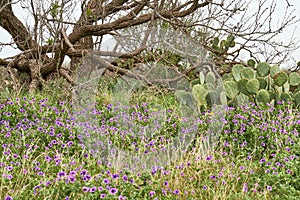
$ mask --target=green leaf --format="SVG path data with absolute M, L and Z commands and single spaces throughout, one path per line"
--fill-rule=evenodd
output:
M 256 63 L 253 59 L 249 59 L 247 62 L 247 65 L 250 67 L 254 68 L 254 67 Z
M 49 45 L 52 45 L 54 41 L 51 37 L 50 39 L 48 39 L 46 43 Z
M 264 62 L 260 62 L 257 66 L 257 72 L 259 76 L 264 77 L 268 75 L 269 75 L 270 71 L 270 65 L 268 63 Z
M 91 9 L 87 9 L 86 11 L 86 15 L 89 16 L 93 15 L 92 14 L 92 10 Z

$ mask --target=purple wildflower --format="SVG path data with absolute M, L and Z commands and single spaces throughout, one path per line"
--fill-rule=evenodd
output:
M 85 191 L 85 193 L 89 191 L 89 188 L 88 187 L 83 187 L 82 189 L 84 193 Z
M 66 176 L 66 173 L 62 171 L 60 172 L 58 172 L 57 176 L 60 177 L 62 177 Z
M 110 184 L 110 180 L 107 178 L 106 177 L 103 181 L 103 183 L 108 184 Z
M 114 195 L 118 192 L 117 188 L 111 188 L 109 191 L 111 195 Z
M 150 197 L 153 197 L 155 195 L 155 191 L 150 191 L 149 194 Z
M 179 194 L 181 192 L 179 190 L 175 190 L 174 189 L 173 194 Z

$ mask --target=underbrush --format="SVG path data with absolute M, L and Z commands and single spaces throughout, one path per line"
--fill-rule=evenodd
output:
M 216 145 L 212 148 L 203 150 L 203 140 L 208 137 L 208 129 L 211 123 L 210 118 L 214 113 L 208 112 L 189 118 L 182 117 L 180 107 L 175 100 L 167 96 L 151 95 L 151 101 L 147 98 L 142 98 L 126 107 L 110 104 L 109 95 L 106 100 L 102 98 L 88 116 L 93 118 L 93 124 L 88 124 L 90 117 L 84 121 L 80 121 L 73 115 L 72 104 L 40 95 L 33 97 L 19 96 L 4 102 L 0 106 L 0 151 L 1 155 L 0 164 L 1 177 L 0 184 L 0 199 L 29 199 L 188 199 L 298 199 L 300 195 L 300 141 L 299 137 L 300 127 L 300 113 L 287 104 L 281 104 L 275 108 L 270 106 L 260 107 L 251 104 L 241 106 L 237 108 L 226 108 L 226 115 L 221 120 L 223 124 L 222 132 Z M 141 170 L 126 167 L 126 160 L 115 162 L 113 148 L 126 152 L 150 155 L 160 151 L 174 138 L 178 138 L 188 133 L 193 135 L 193 142 L 183 148 L 188 150 L 160 165 L 151 162 Z

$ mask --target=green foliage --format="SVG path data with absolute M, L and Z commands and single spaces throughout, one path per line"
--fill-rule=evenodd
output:
M 193 129 L 199 133 L 196 142 L 196 146 L 192 152 L 185 152 L 182 157 L 175 159 L 169 164 L 163 165 L 163 169 L 155 168 L 143 171 L 121 168 L 114 163 L 105 164 L 100 155 L 93 152 L 83 138 L 81 128 L 87 128 L 86 123 L 80 127 L 75 125 L 68 111 L 72 105 L 65 102 L 50 102 L 38 93 L 39 97 L 25 99 L 21 97 L 0 104 L 1 108 L 1 120 L 0 129 L 3 133 L 0 137 L 1 141 L 0 150 L 2 157 L 1 162 L 3 173 L 0 181 L 2 188 L 0 195 L 1 200 L 10 195 L 14 199 L 60 199 L 64 199 L 68 196 L 72 199 L 99 199 L 100 195 L 105 194 L 107 199 L 116 199 L 122 195 L 130 199 L 151 199 L 155 198 L 167 200 L 180 199 L 247 199 L 296 199 L 300 196 L 299 173 L 299 144 L 297 116 L 299 116 L 299 110 L 293 110 L 289 107 L 281 106 L 276 107 L 242 106 L 243 99 L 247 100 L 248 96 L 240 94 L 236 97 L 239 106 L 235 109 L 229 109 L 225 118 L 221 136 L 213 152 L 201 157 L 201 145 L 211 123 L 210 117 L 213 113 L 206 112 L 196 120 L 189 120 L 185 123 L 177 118 L 174 112 L 166 116 L 166 124 L 161 126 L 158 132 L 153 130 L 154 142 L 147 137 L 137 137 L 129 132 L 124 135 L 124 128 L 121 124 L 127 119 L 130 125 L 132 121 L 138 122 L 145 127 L 150 127 L 155 121 L 149 111 L 149 107 L 132 105 L 119 116 L 114 116 L 111 107 L 102 107 L 97 115 L 103 122 L 100 126 L 108 140 L 115 143 L 120 143 L 120 148 L 126 148 L 139 147 L 142 153 L 149 150 L 162 148 L 168 145 L 157 142 L 166 138 L 173 138 L 170 134 L 181 133 L 183 135 Z M 119 190 L 115 195 L 109 193 L 108 185 Z M 96 141 L 102 141 L 98 136 L 103 132 L 97 131 Z M 255 188 L 257 192 L 245 191 L 249 188 Z M 101 146 L 94 149 L 102 150 Z M 155 195 L 150 197 L 150 191 Z M 273 186 L 271 190 L 266 186 Z
M 244 94 L 246 95 L 250 95 L 250 93 L 248 91 L 246 86 L 249 80 L 247 79 L 242 79 L 237 82 L 239 91 Z
M 257 72 L 259 76 L 264 77 L 268 75 L 269 75 L 270 71 L 270 65 L 268 63 L 264 62 L 260 62 L 259 64 L 258 62 L 257 68 Z
M 57 3 L 52 3 L 51 6 L 50 12 L 51 16 L 55 19 L 57 19 L 61 11 L 60 10 L 61 6 Z
M 250 58 L 247 62 L 247 65 L 252 68 L 254 68 L 256 64 L 255 60 L 251 59 Z
M 295 105 L 298 106 L 300 106 L 300 91 L 299 91 L 295 93 L 293 97 Z
M 192 88 L 192 93 L 196 100 L 199 104 L 200 105 L 206 105 L 205 95 L 206 96 L 208 92 L 208 91 L 204 85 L 200 84 L 196 85 Z
M 225 81 L 230 80 L 228 81 L 233 80 L 233 78 L 232 73 L 225 73 L 224 75 L 223 73 L 222 80 Z
M 264 89 L 261 90 L 260 89 L 256 95 L 256 99 L 257 103 L 269 103 L 270 101 L 270 96 L 268 91 Z
M 238 88 L 238 84 L 236 82 L 232 81 L 227 81 L 225 82 L 224 83 L 224 88 L 226 92 L 227 97 L 230 99 L 231 99 L 235 98 L 236 94 L 237 96 L 239 92 Z
M 281 72 L 277 73 L 274 77 L 274 81 L 277 86 L 283 86 L 288 80 L 288 75 L 284 72 Z
M 246 85 L 246 87 L 247 91 L 251 94 L 256 94 L 258 92 L 259 88 L 259 81 L 256 79 L 252 79 L 248 81 Z
M 206 74 L 205 81 L 206 83 L 214 85 L 216 80 L 216 78 L 213 72 L 209 72 Z
M 275 75 L 280 72 L 280 69 L 278 65 L 273 65 L 270 69 L 270 75 L 273 79 Z
M 87 9 L 86 12 L 87 17 L 91 16 L 92 14 L 92 10 L 91 9 Z
M 297 72 L 293 72 L 289 74 L 289 84 L 292 86 L 298 86 L 300 83 L 300 76 Z
M 259 89 L 266 89 L 267 85 L 268 85 L 267 81 L 263 78 L 261 77 L 257 77 L 257 79 L 259 82 Z
M 231 72 L 235 81 L 237 81 L 241 80 L 241 71 L 245 68 L 244 66 L 240 64 L 237 64 L 232 67 L 232 72 Z
M 280 99 L 282 101 L 287 102 L 291 102 L 292 101 L 292 97 L 290 93 L 284 92 L 282 94 L 281 92 Z
M 52 45 L 54 41 L 52 38 L 50 38 L 46 41 L 47 45 Z
M 249 79 L 253 79 L 255 75 L 255 71 L 252 69 L 248 67 L 246 67 L 242 69 L 241 72 L 241 78 Z

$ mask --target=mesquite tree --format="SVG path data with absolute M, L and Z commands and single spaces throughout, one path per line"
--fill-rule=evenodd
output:
M 168 29 L 176 29 L 194 39 L 197 43 L 205 48 L 222 73 L 230 68 L 233 64 L 242 62 L 239 56 L 244 52 L 248 53 L 251 58 L 257 61 L 261 59 L 268 62 L 279 64 L 286 60 L 290 52 L 295 49 L 296 45 L 292 38 L 289 43 L 283 43 L 274 37 L 283 32 L 286 28 L 298 22 L 293 13 L 293 8 L 287 1 L 284 16 L 279 21 L 275 18 L 276 2 L 271 2 L 259 0 L 255 12 L 250 12 L 247 1 L 233 0 L 190 0 L 186 1 L 174 0 L 77 0 L 50 0 L 46 1 L 26 0 L 0 0 L 0 26 L 12 36 L 12 43 L 6 43 L 0 40 L 0 48 L 10 44 L 22 52 L 10 58 L 0 58 L 0 65 L 6 68 L 15 82 L 16 88 L 19 83 L 17 72 L 24 72 L 29 74 L 30 78 L 29 91 L 35 91 L 41 82 L 55 73 L 66 78 L 70 83 L 74 83 L 73 77 L 83 57 L 91 51 L 100 47 L 104 36 L 121 36 L 129 30 L 137 29 L 143 26 L 149 29 L 162 25 Z M 150 38 L 146 31 L 141 45 L 127 52 L 105 51 L 98 50 L 100 54 L 125 59 L 134 59 L 150 49 L 145 45 Z M 13 8 L 20 4 L 23 9 L 27 10 L 31 18 L 30 22 L 26 23 L 18 18 L 17 12 Z M 116 61 L 112 60 L 109 62 L 102 60 L 110 72 L 126 73 L 126 69 L 121 69 Z M 67 56 L 71 58 L 71 68 L 64 67 L 63 63 Z

